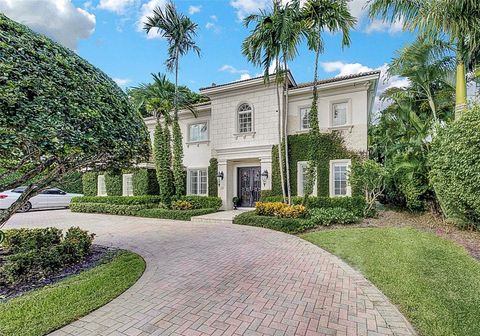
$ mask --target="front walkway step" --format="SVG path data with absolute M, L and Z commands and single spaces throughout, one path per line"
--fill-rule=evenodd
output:
M 197 216 L 192 217 L 190 221 L 195 222 L 226 224 L 232 224 L 233 222 L 233 218 L 239 214 L 243 212 L 251 210 L 252 209 L 240 209 L 236 210 L 220 211 L 218 212 L 205 215 Z

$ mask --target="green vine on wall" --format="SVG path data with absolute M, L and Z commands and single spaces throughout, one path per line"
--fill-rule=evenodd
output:
M 209 163 L 208 172 L 208 196 L 218 196 L 217 178 L 218 166 L 218 160 L 215 158 L 211 158 Z

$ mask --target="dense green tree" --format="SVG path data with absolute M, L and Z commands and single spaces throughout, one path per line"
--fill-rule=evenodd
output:
M 160 35 L 168 41 L 168 57 L 165 63 L 169 71 L 174 71 L 175 77 L 174 111 L 173 116 L 173 173 L 176 192 L 177 196 L 181 196 L 185 190 L 185 185 L 183 161 L 183 153 L 182 138 L 178 122 L 179 101 L 178 86 L 179 62 L 180 57 L 185 55 L 192 50 L 200 56 L 200 49 L 196 44 L 194 40 L 196 36 L 198 27 L 196 23 L 192 22 L 190 18 L 178 12 L 173 2 L 168 2 L 164 9 L 158 7 L 153 11 L 153 15 L 148 17 L 144 23 L 144 28 L 147 33 L 153 30 L 157 30 Z
M 28 200 L 68 173 L 89 167 L 100 167 L 104 168 L 128 166 L 136 162 L 145 161 L 149 154 L 148 133 L 140 115 L 132 106 L 123 91 L 106 75 L 71 51 L 0 14 L 0 159 L 9 159 L 0 176 L 0 191 L 27 184 L 27 188 L 13 205 L 0 215 L 0 226 Z

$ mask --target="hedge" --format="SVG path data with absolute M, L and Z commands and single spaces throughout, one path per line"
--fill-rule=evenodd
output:
M 447 219 L 455 223 L 462 228 L 475 228 L 480 230 L 480 104 L 465 112 L 462 117 L 438 132 L 432 143 L 428 159 L 431 168 L 430 179 L 442 209 Z
M 195 209 L 206 208 L 213 208 L 218 210 L 222 205 L 222 201 L 220 197 L 201 196 L 190 195 L 186 196 L 183 196 L 179 199 L 187 201 L 191 203 Z
M 319 152 L 320 158 L 317 168 L 317 195 L 324 197 L 329 196 L 330 160 L 341 159 L 350 159 L 354 160 L 358 159 L 360 155 L 345 148 L 343 139 L 337 133 L 329 133 L 327 134 L 320 134 L 319 142 L 320 146 Z M 288 149 L 290 168 L 290 182 L 292 195 L 295 196 L 297 192 L 297 162 L 309 160 L 308 152 L 309 144 L 309 134 L 288 135 Z M 272 147 L 272 186 L 271 195 L 282 195 L 278 158 L 278 145 Z M 352 190 L 353 195 L 359 195 L 358 190 Z
M 360 217 L 364 217 L 364 212 L 366 205 L 365 198 L 360 196 L 350 197 L 316 197 L 312 196 L 308 198 L 306 205 L 308 209 L 319 208 L 343 208 L 351 212 L 356 216 Z M 263 197 L 261 201 L 268 202 L 282 202 L 282 196 L 269 196 L 267 197 Z M 303 201 L 303 197 L 297 196 L 292 198 L 292 204 L 301 204 Z
M 158 204 L 160 201 L 160 196 L 156 195 L 146 195 L 144 196 L 90 196 L 76 197 L 72 198 L 71 204 L 74 203 L 102 203 L 118 205 L 133 205 L 154 204 L 152 203 Z
M 98 185 L 97 180 L 99 175 L 95 172 L 85 172 L 82 177 L 83 190 L 83 194 L 86 196 L 96 196 L 98 193 L 97 187 Z
M 149 208 L 153 208 L 157 206 L 157 204 L 126 205 L 113 204 L 103 203 L 70 203 L 70 209 L 72 212 L 89 213 L 99 213 L 117 215 L 124 215 L 131 216 L 135 215 L 138 211 Z
M 105 175 L 105 185 L 106 191 L 108 196 L 121 196 L 122 194 L 122 183 L 123 185 L 122 176 L 122 172 L 119 170 L 110 170 L 105 172 L 104 177 Z
M 208 172 L 208 196 L 210 196 L 217 197 L 218 195 L 217 176 L 218 170 L 218 160 L 215 158 L 211 158 L 209 163 Z
M 60 181 L 54 184 L 55 187 L 59 188 L 64 191 L 70 193 L 75 193 L 82 194 L 83 192 L 82 173 L 78 171 L 73 171 L 75 172 L 66 173 L 68 174 L 64 175 Z
M 22 282 L 42 279 L 57 272 L 65 267 L 81 261 L 89 254 L 94 235 L 77 227 L 70 227 L 64 237 L 61 230 L 54 228 L 30 229 L 12 229 L 5 232 L 7 238 L 3 243 L 6 253 L 3 257 L 3 262 L 0 267 L 0 286 L 11 286 Z
M 183 220 L 187 221 L 191 219 L 191 217 L 196 216 L 204 215 L 216 212 L 218 210 L 213 208 L 210 209 L 206 208 L 202 209 L 182 210 L 173 210 L 161 208 L 154 208 L 148 209 L 141 210 L 136 213 L 136 216 L 143 217 L 164 219 Z
M 133 171 L 132 175 L 133 193 L 135 196 L 152 195 L 159 195 L 159 187 L 156 175 L 156 171 L 154 169 L 138 168 Z
M 280 218 L 267 216 L 263 216 L 257 215 L 255 211 L 251 211 L 247 212 L 244 212 L 236 216 L 233 221 L 234 224 L 254 226 L 266 228 L 284 232 L 289 233 L 299 233 L 313 227 L 313 226 L 308 220 L 304 219 L 284 218 Z

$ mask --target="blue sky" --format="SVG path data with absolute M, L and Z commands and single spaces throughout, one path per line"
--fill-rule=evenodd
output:
M 0 10 L 13 19 L 19 21 L 73 49 L 80 55 L 115 79 L 122 88 L 150 81 L 151 73 L 165 72 L 166 40 L 149 37 L 140 29 L 142 20 L 157 5 L 163 6 L 166 0 L 0 0 Z M 269 0 L 235 0 L 191 1 L 174 1 L 179 10 L 187 14 L 199 25 L 198 44 L 202 51 L 201 59 L 192 54 L 181 59 L 180 82 L 194 90 L 215 83 L 224 83 L 259 74 L 261 70 L 248 63 L 241 53 L 241 43 L 250 31 L 242 25 L 241 18 L 248 14 L 268 6 Z M 349 4 L 352 14 L 358 18 L 359 24 L 351 34 L 352 44 L 350 48 L 342 49 L 340 43 L 341 36 L 324 33 L 325 51 L 321 56 L 320 78 L 324 78 L 380 68 L 385 71 L 385 64 L 389 62 L 397 50 L 413 39 L 412 34 L 401 31 L 401 24 L 387 24 L 378 20 L 371 21 L 367 16 L 367 11 L 364 7 L 366 0 L 354 0 Z M 303 44 L 299 49 L 299 57 L 289 65 L 297 82 L 311 81 L 314 56 Z M 392 78 L 380 85 L 380 92 L 389 86 L 406 84 L 404 79 Z

